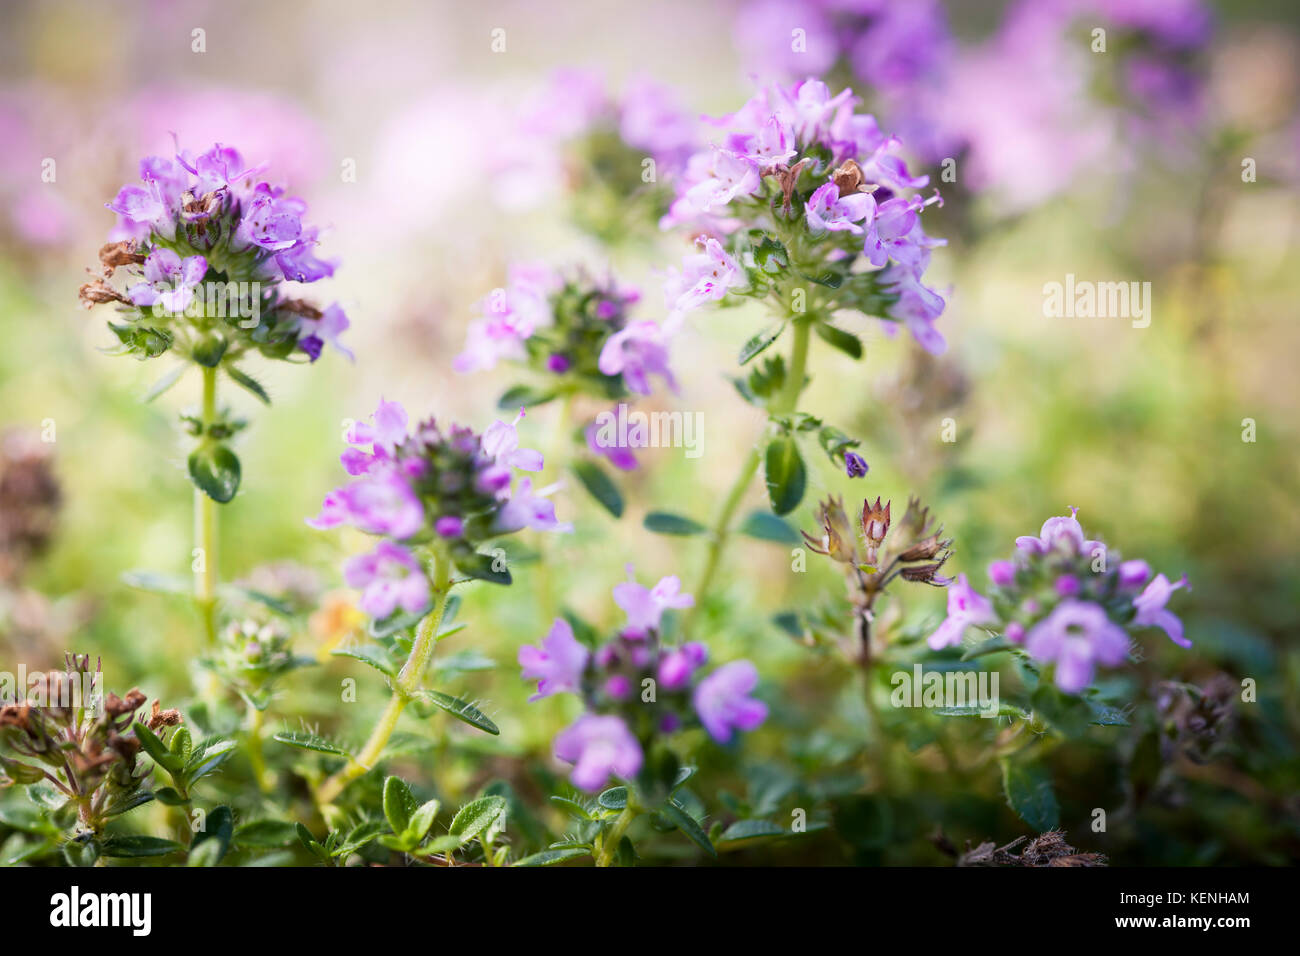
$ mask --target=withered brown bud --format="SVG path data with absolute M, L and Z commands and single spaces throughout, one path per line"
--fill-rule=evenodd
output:
M 79 300 L 83 307 L 89 309 L 95 305 L 111 302 L 128 303 L 127 299 L 101 279 L 96 279 L 88 283 L 83 284 L 79 289 L 78 294 Z
M 165 726 L 180 725 L 183 721 L 179 711 L 175 709 L 161 710 L 159 701 L 155 700 L 152 705 L 152 712 L 147 724 L 149 729 L 155 731 Z
M 125 700 L 110 692 L 107 696 L 104 703 L 104 709 L 109 716 L 115 718 L 132 713 L 142 706 L 146 698 L 144 694 L 137 689 L 133 689 L 128 694 Z
M 903 562 L 926 560 L 933 558 L 951 545 L 953 539 L 940 539 L 940 532 L 936 532 L 928 537 L 912 545 L 899 555 L 899 560 Z
M 861 191 L 870 192 L 875 190 L 875 186 L 865 187 L 865 176 L 860 166 L 855 160 L 849 159 L 833 171 L 831 179 L 838 189 L 840 197 L 843 197 Z
M 891 521 L 890 512 L 891 502 L 885 502 L 882 508 L 881 499 L 879 495 L 874 504 L 864 499 L 860 522 L 861 531 L 864 539 L 873 546 L 879 546 L 884 540 L 888 533 Z
M 948 558 L 946 554 L 942 559 L 937 562 L 923 565 L 916 565 L 902 568 L 900 574 L 905 580 L 929 584 L 938 587 L 946 587 L 952 580 L 937 574 Z
M 858 563 L 852 527 L 843 508 L 842 498 L 829 497 L 819 504 L 818 517 L 823 527 L 823 536 L 820 541 L 801 531 L 810 548 L 817 553 L 827 555 L 836 561 L 852 564 Z
M 293 313 L 309 319 L 318 320 L 322 317 L 323 313 L 316 307 L 305 301 L 297 299 L 285 299 L 280 303 L 279 307 Z
M 103 245 L 98 252 L 98 256 L 103 267 L 103 272 L 106 277 L 110 276 L 118 266 L 137 265 L 142 264 L 145 260 L 145 256 L 137 252 L 138 244 L 136 240 L 130 239 Z
M 28 728 L 31 709 L 27 703 L 17 703 L 0 706 L 0 727 L 13 727 L 24 730 Z
M 776 165 L 771 172 L 777 179 L 783 195 L 783 211 L 789 212 L 791 208 L 792 195 L 801 171 L 810 161 L 806 158 L 801 160 L 792 167 L 782 164 Z

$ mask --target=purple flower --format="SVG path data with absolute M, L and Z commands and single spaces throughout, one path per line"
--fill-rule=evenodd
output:
M 684 257 L 682 272 L 671 271 L 666 293 L 669 307 L 676 312 L 686 312 L 699 307 L 708 302 L 721 300 L 730 288 L 741 284 L 742 271 L 739 265 L 727 254 L 718 239 L 707 238 L 696 242 L 703 246 L 703 251 Z
M 854 452 L 850 451 L 846 451 L 844 457 L 847 476 L 853 478 L 865 476 L 868 473 L 869 467 L 865 460 L 861 456 Z
M 1030 536 L 1021 536 L 1016 539 L 1016 548 L 1027 555 L 1046 554 L 1058 547 L 1062 547 L 1068 552 L 1078 554 L 1091 554 L 1104 545 L 1097 541 L 1086 540 L 1082 527 L 1075 516 L 1078 509 L 1071 507 L 1071 515 L 1048 518 L 1043 524 L 1038 537 Z
M 741 153 L 715 146 L 709 152 L 696 154 L 688 164 L 684 179 L 692 183 L 673 204 L 660 224 L 662 228 L 700 220 L 720 212 L 736 198 L 750 196 L 759 191 L 762 181 L 758 166 L 749 158 Z
M 493 368 L 500 359 L 522 361 L 528 355 L 523 343 L 532 336 L 538 327 L 550 321 L 551 313 L 548 297 L 556 283 L 556 277 L 547 269 L 529 264 L 516 264 L 510 268 L 507 287 L 496 290 L 481 303 L 483 318 L 471 322 L 468 328 L 465 349 L 454 359 L 453 368 L 462 373 Z
M 255 187 L 251 200 L 246 203 L 230 247 L 238 252 L 252 245 L 273 252 L 283 252 L 298 243 L 303 234 L 302 215 L 305 211 L 305 205 L 301 200 L 284 197 L 283 190 L 261 182 Z
M 632 449 L 616 441 L 612 442 L 605 442 L 600 439 L 601 426 L 598 421 L 594 421 L 587 426 L 585 433 L 585 438 L 589 449 L 595 454 L 606 457 L 616 468 L 625 471 L 635 470 L 638 466 L 638 461 Z
M 720 667 L 698 684 L 693 695 L 693 705 L 705 729 L 718 743 L 727 743 L 732 738 L 734 730 L 752 731 L 762 724 L 768 713 L 767 707 L 763 702 L 748 696 L 758 684 L 758 674 L 754 665 L 745 659 L 731 662 Z
M 1016 567 L 1013 561 L 999 560 L 990 563 L 987 570 L 988 576 L 993 584 L 999 587 L 1007 587 L 1014 583 Z
M 435 520 L 435 531 L 440 537 L 451 539 L 460 537 L 464 530 L 464 522 L 462 518 L 452 515 L 445 515 Z
M 553 745 L 556 758 L 575 765 L 569 780 L 578 788 L 587 791 L 602 789 L 612 773 L 626 780 L 635 777 L 642 765 L 643 757 L 641 747 L 622 719 L 618 716 L 585 714 L 558 735 Z
M 158 305 L 167 313 L 177 314 L 183 312 L 193 300 L 193 291 L 203 279 L 208 267 L 205 257 L 197 255 L 187 257 L 183 260 L 175 251 L 162 247 L 156 247 L 147 256 L 143 265 L 145 282 L 133 286 L 129 291 L 129 297 L 134 305 L 142 307 Z
M 864 234 L 864 228 L 856 224 L 875 215 L 876 202 L 870 193 L 861 192 L 841 197 L 838 186 L 833 182 L 829 182 L 816 189 L 806 203 L 805 214 L 808 226 L 815 234 L 830 231 L 847 231 L 856 235 Z
M 351 523 L 365 532 L 403 539 L 415 534 L 424 526 L 424 511 L 421 502 L 405 479 L 391 468 L 384 468 L 327 495 L 320 514 L 307 522 L 312 527 L 323 529 Z
M 638 583 L 633 576 L 633 567 L 630 563 L 626 568 L 630 580 L 614 586 L 613 591 L 614 602 L 628 615 L 627 631 L 641 636 L 653 630 L 658 630 L 663 612 L 669 608 L 681 609 L 693 606 L 694 600 L 692 596 L 680 592 L 680 579 L 675 576 L 667 576 L 660 579 L 653 589 L 648 589 Z
M 298 346 L 310 356 L 313 362 L 319 357 L 323 344 L 327 343 L 331 345 L 350 360 L 355 361 L 355 357 L 351 350 L 341 343 L 339 336 L 350 327 L 350 322 L 340 305 L 334 303 L 324 311 L 319 319 L 304 317 L 299 322 L 301 330 L 306 333 L 305 337 L 299 339 Z
M 1123 629 L 1109 620 L 1104 609 L 1095 603 L 1066 600 L 1030 629 L 1025 639 L 1025 648 L 1034 659 L 1056 663 L 1056 686 L 1068 693 L 1078 693 L 1091 682 L 1096 665 L 1112 667 L 1122 664 L 1128 655 L 1129 638 Z
M 350 445 L 357 446 L 344 451 L 340 459 L 348 473 L 353 476 L 368 474 L 377 463 L 391 461 L 395 448 L 407 437 L 408 414 L 399 402 L 386 402 L 382 397 L 377 409 L 368 422 L 354 422 L 345 435 L 345 439 Z M 361 449 L 369 445 L 372 451 L 366 452 Z
M 582 679 L 589 657 L 589 652 L 574 636 L 571 625 L 564 618 L 557 618 L 539 647 L 525 645 L 518 651 L 518 662 L 523 669 L 521 677 L 525 680 L 538 679 L 537 692 L 529 698 L 530 702 L 548 696 L 564 692 L 580 693 Z
M 107 208 L 115 212 L 131 227 L 136 227 L 147 236 L 149 230 L 155 229 L 169 239 L 174 233 L 174 223 L 156 185 L 150 184 L 148 188 L 131 185 L 122 187 L 113 201 L 106 204 Z
M 928 642 L 931 649 L 938 650 L 948 646 L 959 646 L 967 626 L 976 626 L 996 621 L 991 602 L 976 592 L 969 584 L 965 574 L 961 574 L 948 589 L 947 617 L 929 637 Z
M 419 562 L 407 549 L 388 541 L 381 541 L 371 553 L 350 558 L 344 565 L 344 577 L 349 586 L 363 589 L 360 607 L 364 612 L 377 619 L 388 617 L 399 607 L 411 614 L 417 614 L 428 608 L 430 595 L 429 583 Z
M 629 324 L 606 340 L 599 357 L 598 368 L 602 374 L 610 376 L 622 375 L 624 383 L 629 390 L 644 395 L 650 395 L 649 375 L 659 375 L 675 393 L 678 386 L 669 367 L 668 331 L 658 323 L 646 319 Z
M 302 237 L 293 245 L 275 254 L 275 263 L 284 279 L 308 284 L 333 275 L 337 266 L 337 261 L 322 259 L 316 256 L 318 230 L 314 227 L 309 227 L 303 230 Z
M 660 657 L 657 675 L 658 684 L 665 690 L 675 690 L 688 684 L 695 670 L 706 662 L 708 658 L 707 648 L 699 642 L 689 642 L 678 648 L 672 649 Z
M 573 524 L 559 522 L 556 517 L 554 504 L 545 497 L 553 488 L 547 488 L 533 494 L 531 479 L 524 478 L 503 505 L 497 517 L 497 529 L 503 533 L 527 528 L 564 533 L 572 532 Z
M 1058 577 L 1055 582 L 1054 589 L 1059 596 L 1066 597 L 1072 597 L 1077 595 L 1081 588 L 1079 580 L 1075 575 L 1070 574 L 1066 574 Z
M 532 472 L 540 472 L 544 465 L 543 457 L 539 451 L 519 448 L 517 425 L 525 417 L 525 410 L 521 407 L 520 412 L 510 424 L 497 420 L 485 430 L 481 440 L 482 449 L 497 465 Z
M 1156 576 L 1133 602 L 1136 613 L 1132 624 L 1137 627 L 1158 627 L 1164 630 L 1173 642 L 1185 648 L 1193 646 L 1190 639 L 1184 638 L 1182 621 L 1165 607 L 1173 592 L 1188 585 L 1186 576 L 1172 584 L 1162 572 Z
M 1151 578 L 1151 569 L 1148 562 L 1138 559 L 1121 562 L 1118 571 L 1119 586 L 1126 588 L 1139 588 Z

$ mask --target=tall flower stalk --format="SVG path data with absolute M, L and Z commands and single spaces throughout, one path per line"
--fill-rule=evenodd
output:
M 316 796 L 322 807 L 333 803 L 350 783 L 379 762 L 402 713 L 414 699 L 449 710 L 492 734 L 497 728 L 473 708 L 444 694 L 427 692 L 421 687 L 441 634 L 454 574 L 508 586 L 513 580 L 501 549 L 481 553 L 480 547 L 523 528 L 568 532 L 572 526 L 559 522 L 544 490 L 534 493 L 531 478 L 515 479 L 515 471 L 541 473 L 545 462 L 540 452 L 520 447 L 516 424 L 498 420 L 481 435 L 461 425 L 442 428 L 430 417 L 408 431 L 408 413 L 399 403 L 382 401 L 370 421 L 355 423 L 346 437 L 350 446 L 340 459 L 354 481 L 328 494 L 319 515 L 308 523 L 320 529 L 349 524 L 380 539 L 372 552 L 349 559 L 344 568 L 347 583 L 362 590 L 361 609 L 376 621 L 372 631 L 388 637 L 415 630 L 399 670 L 397 640 L 383 647 L 386 660 L 367 659 L 390 677 L 391 697 L 362 748 L 319 787 Z
M 204 647 L 213 648 L 217 634 L 219 520 L 216 505 L 230 503 L 239 489 L 243 471 L 229 441 L 247 424 L 217 405 L 218 371 L 268 405 L 271 399 L 262 385 L 236 363 L 253 352 L 274 360 L 315 362 L 327 341 L 352 357 L 337 339 L 350 323 L 337 303 L 323 311 L 291 294 L 291 283 L 311 283 L 334 274 L 335 265 L 316 256 L 319 230 L 303 222 L 306 204 L 262 178 L 262 166 L 249 166 L 235 149 L 218 145 L 197 156 L 178 150 L 173 157 L 151 156 L 140 161 L 140 184 L 125 185 L 107 206 L 119 217 L 107 244 L 100 249 L 100 273 L 80 288 L 79 297 L 85 308 L 112 303 L 119 317 L 108 325 L 117 340 L 116 352 L 148 361 L 170 352 L 181 360 L 147 393 L 150 400 L 177 383 L 192 364 L 202 372 L 201 402 L 197 413 L 182 415 L 182 423 L 195 442 L 186 464 L 195 489 L 194 599 L 201 619 Z M 120 268 L 125 278 L 124 289 L 111 283 Z
M 810 378 L 809 354 L 812 334 L 857 359 L 864 351 L 858 335 L 834 321 L 844 312 L 882 319 L 889 330 L 904 324 L 927 351 L 942 352 L 946 343 L 933 325 L 945 307 L 944 299 L 922 281 L 933 247 L 945 244 L 922 231 L 919 214 L 940 197 L 923 198 L 913 192 L 929 183 L 927 176 L 912 176 L 896 153 L 898 141 L 881 133 L 873 117 L 854 112 L 858 101 L 849 89 L 833 96 L 825 84 L 811 78 L 790 88 L 765 87 L 735 113 L 715 121 L 724 132 L 710 148 L 693 156 L 678 184 L 677 197 L 661 225 L 689 229 L 698 247 L 671 276 L 666 291 L 675 318 L 713 302 L 725 307 L 751 298 L 766 303 L 774 323 L 744 343 L 738 361 L 746 367 L 791 330 L 790 358 L 768 356 L 735 384 L 742 397 L 768 414 L 762 442 L 746 455 L 710 529 L 710 542 L 695 596 L 704 605 L 731 534 L 736 511 L 760 466 L 775 514 L 788 514 L 802 502 L 809 479 L 799 444 L 809 437 L 852 478 L 866 474 L 867 464 L 854 450 L 859 443 L 834 426 L 799 410 L 799 399 Z

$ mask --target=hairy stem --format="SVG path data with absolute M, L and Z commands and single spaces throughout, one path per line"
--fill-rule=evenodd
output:
M 736 511 L 761 463 L 761 452 L 757 443 L 745 458 L 711 529 L 709 549 L 703 572 L 693 592 L 695 604 L 690 613 L 692 618 L 704 604 L 731 533 L 731 525 Z M 796 410 L 806 374 L 812 321 L 808 318 L 794 319 L 794 339 L 786 382 L 769 410 L 771 417 L 788 416 Z
M 631 802 L 631 794 L 629 790 L 629 801 L 603 839 L 601 851 L 595 862 L 598 867 L 607 867 L 612 865 L 618 846 L 630 824 L 637 814 Z
M 380 759 L 402 713 L 422 681 L 436 646 L 437 636 L 450 590 L 451 563 L 445 555 L 438 553 L 434 557 L 434 607 L 420 622 L 411 651 L 394 684 L 389 702 L 360 752 L 342 768 L 324 782 L 317 793 L 318 802 L 323 806 L 333 802 L 348 784 L 371 769 Z
M 247 745 L 248 755 L 255 781 L 260 791 L 269 794 L 271 781 L 268 775 L 263 753 L 261 734 L 264 723 L 264 712 L 250 706 Z
M 195 601 L 203 623 L 204 647 L 211 648 L 216 644 L 216 626 L 217 550 L 217 502 L 195 487 L 195 538 L 202 562 L 202 570 L 195 573 Z M 216 369 L 205 366 L 201 368 L 203 376 L 203 390 L 201 418 L 205 434 L 208 428 L 216 419 Z

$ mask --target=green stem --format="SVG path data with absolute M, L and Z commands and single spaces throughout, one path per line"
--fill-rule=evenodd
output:
M 216 594 L 218 569 L 217 538 L 217 503 L 201 490 L 195 487 L 195 532 L 196 546 L 200 549 L 203 570 L 195 575 L 195 602 L 203 622 L 205 648 L 212 648 L 216 642 Z M 203 374 L 203 391 L 201 419 L 205 435 L 209 426 L 216 421 L 216 369 L 203 366 L 201 370 Z
M 368 771 L 377 763 L 403 711 L 422 682 L 437 643 L 437 633 L 445 610 L 447 597 L 450 591 L 451 561 L 439 552 L 434 558 L 434 608 L 419 624 L 411 651 L 394 684 L 389 702 L 360 752 L 345 766 L 324 782 L 316 794 L 319 804 L 324 806 L 333 802 L 348 784 Z
M 260 791 L 264 793 L 270 793 L 270 782 L 263 754 L 261 734 L 264 723 L 264 712 L 250 706 L 249 721 L 247 740 L 248 755 L 255 781 Z
M 731 533 L 731 523 L 742 499 L 761 463 L 761 453 L 757 443 L 746 457 L 728 493 L 712 528 L 708 553 L 703 572 L 693 593 L 695 600 L 688 623 L 704 604 Z M 769 410 L 771 417 L 790 415 L 796 410 L 806 375 L 812 320 L 807 317 L 793 319 L 794 337 L 787 380 Z
M 601 852 L 596 860 L 596 867 L 607 867 L 612 865 L 619 844 L 632 821 L 638 815 L 631 802 L 631 793 L 629 790 L 629 801 L 603 839 Z
M 549 473 L 553 480 L 558 480 L 562 470 L 563 461 L 572 458 L 569 446 L 569 427 L 575 395 L 570 391 L 559 402 L 546 451 L 543 474 Z M 550 570 L 552 562 L 543 558 L 535 567 L 534 591 L 538 613 L 542 622 L 548 622 L 556 616 L 558 608 L 553 577 Z M 553 548 L 557 544 L 553 539 L 546 543 Z

